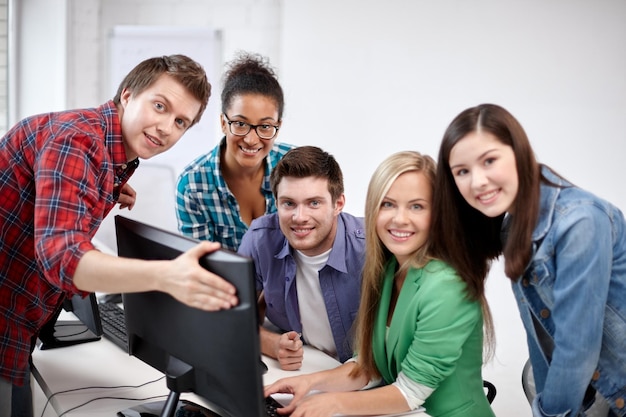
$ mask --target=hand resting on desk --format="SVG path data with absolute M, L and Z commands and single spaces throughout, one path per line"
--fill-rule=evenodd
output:
M 302 366 L 304 355 L 303 344 L 298 333 L 294 331 L 291 331 L 281 334 L 276 333 L 261 326 L 260 333 L 261 349 L 263 354 L 277 360 L 281 369 L 286 370 L 299 370 Z

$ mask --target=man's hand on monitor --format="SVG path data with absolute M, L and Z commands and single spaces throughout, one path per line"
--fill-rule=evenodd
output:
M 221 277 L 208 271 L 199 264 L 199 259 L 206 254 L 216 251 L 221 247 L 220 243 L 204 241 L 173 260 L 168 274 L 164 274 L 163 291 L 168 293 L 178 300 L 192 307 L 208 311 L 227 309 L 237 305 L 236 288 Z
M 277 353 L 276 357 L 282 370 L 297 370 L 301 368 L 304 354 L 303 345 L 300 334 L 294 331 L 290 331 L 282 334 L 278 340 L 277 347 Z

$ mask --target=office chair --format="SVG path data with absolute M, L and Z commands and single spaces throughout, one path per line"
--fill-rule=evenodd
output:
M 525 364 L 522 371 L 522 387 L 528 401 L 531 406 L 536 394 L 536 389 L 530 359 L 528 359 Z M 595 402 L 585 412 L 585 416 L 590 417 L 597 417 L 606 416 L 609 411 L 608 403 L 605 401 L 598 400 L 599 396 L 596 396 Z
M 483 387 L 487 390 L 486 395 L 489 403 L 491 404 L 495 398 L 497 392 L 495 386 L 491 382 L 484 380 L 483 381 Z
M 536 392 L 533 373 L 532 370 L 532 366 L 529 358 L 525 363 L 522 372 L 522 387 L 527 399 L 530 405 L 533 402 Z

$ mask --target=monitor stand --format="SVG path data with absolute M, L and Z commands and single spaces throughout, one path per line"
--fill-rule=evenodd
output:
M 102 338 L 92 333 L 80 320 L 60 321 L 56 320 L 60 316 L 61 309 L 40 329 L 38 337 L 41 342 L 40 350 L 43 350 L 63 347 L 100 340 Z
M 117 412 L 117 417 L 158 417 L 166 415 L 192 417 L 221 417 L 221 416 L 206 408 L 190 401 L 184 400 L 172 400 L 171 393 L 167 400 L 151 402 L 139 405 Z M 167 405 L 168 401 L 173 401 L 174 406 Z M 163 414 L 167 412 L 171 414 Z
M 176 417 L 176 409 L 178 406 L 180 394 L 179 392 L 171 391 L 167 399 L 161 412 L 161 417 Z
M 220 415 L 199 405 L 189 401 L 184 400 L 180 400 L 180 393 L 192 391 L 194 374 L 193 368 L 181 361 L 171 356 L 168 359 L 166 377 L 167 387 L 171 390 L 166 400 L 147 403 L 124 410 L 117 413 L 117 417 L 177 417 L 181 416 L 188 417 L 221 417 Z
M 166 368 L 166 378 L 167 386 L 170 391 L 167 400 L 158 402 L 155 406 L 161 408 L 157 410 L 158 414 L 154 414 L 154 417 L 176 417 L 180 416 L 191 417 L 222 417 L 214 412 L 192 402 L 183 400 L 179 400 L 181 392 L 192 392 L 194 385 L 194 368 L 173 356 L 169 356 Z M 128 417 L 136 416 L 147 417 L 151 414 L 122 414 L 125 412 L 119 412 L 118 416 L 123 417 L 130 416 Z

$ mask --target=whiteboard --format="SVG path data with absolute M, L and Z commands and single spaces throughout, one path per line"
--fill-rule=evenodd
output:
M 184 167 L 196 157 L 211 150 L 221 137 L 219 122 L 220 96 L 221 88 L 219 84 L 222 66 L 221 55 L 221 32 L 208 28 L 199 27 L 141 26 L 114 26 L 109 35 L 108 97 L 113 98 L 120 83 L 130 70 L 145 59 L 161 55 L 182 54 L 189 56 L 204 67 L 212 87 L 208 105 L 199 123 L 190 128 L 174 148 L 143 163 L 156 163 L 170 166 L 177 176 Z
M 218 121 L 219 116 L 221 87 L 219 83 L 222 69 L 220 32 L 206 28 L 160 27 L 149 26 L 117 26 L 110 32 L 106 96 L 112 98 L 117 91 L 119 85 L 128 72 L 144 59 L 162 55 L 181 54 L 187 55 L 202 65 L 212 86 L 211 95 L 208 105 L 199 123 L 190 128 L 173 148 L 166 152 L 141 163 L 139 168 L 128 182 L 137 191 L 137 201 L 132 211 L 115 209 L 105 218 L 96 235 L 96 241 L 111 252 L 116 253 L 114 215 L 119 214 L 172 231 L 177 231 L 177 222 L 175 212 L 175 188 L 177 177 L 185 166 L 199 155 L 209 152 L 222 136 Z

